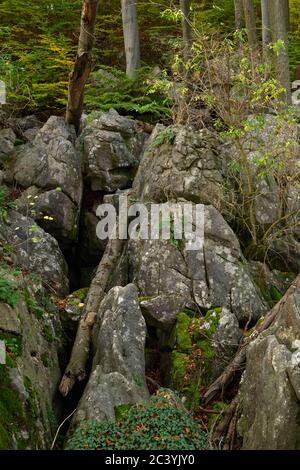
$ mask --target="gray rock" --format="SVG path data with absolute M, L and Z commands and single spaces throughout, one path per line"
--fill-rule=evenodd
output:
M 98 324 L 95 325 L 93 333 L 93 342 L 95 351 L 91 375 L 72 421 L 72 429 L 83 420 L 92 419 L 99 421 L 115 419 L 114 407 L 122 404 L 137 403 L 147 399 L 148 392 L 145 380 L 145 368 L 144 349 L 146 333 L 146 326 L 138 302 L 138 293 L 136 287 L 131 284 L 124 287 L 116 287 L 110 290 L 102 302 L 98 314 Z
M 300 427 L 298 417 L 300 401 L 300 339 L 300 291 L 297 287 L 281 307 L 281 311 L 273 325 L 250 344 L 247 353 L 247 363 L 240 388 L 240 401 L 242 408 L 242 415 L 239 422 L 239 432 L 243 439 L 243 449 L 284 450 L 291 450 L 300 449 Z
M 242 332 L 239 327 L 239 324 L 235 315 L 226 308 L 223 308 L 219 314 L 219 322 L 216 331 L 212 336 L 212 347 L 215 352 L 215 356 L 210 373 L 210 383 L 220 375 L 233 357 L 239 346 L 242 336 Z
M 66 248 L 77 240 L 79 228 L 79 209 L 77 205 L 71 201 L 71 200 L 60 188 L 44 192 L 35 186 L 33 186 L 24 191 L 21 195 L 15 202 L 19 212 L 25 215 L 29 215 L 47 232 L 56 238 L 60 243 L 62 247 Z
M 130 150 L 126 142 L 120 133 L 95 128 L 91 127 L 87 127 L 82 134 L 84 162 L 86 176 L 91 185 L 93 191 L 97 190 L 113 192 L 119 189 L 130 187 L 136 170 L 138 165 L 138 160 Z
M 204 219 L 204 249 L 188 251 L 183 239 L 180 247 L 170 240 L 128 240 L 128 253 L 130 280 L 138 286 L 140 295 L 144 297 L 163 295 L 177 295 L 185 299 L 187 307 L 195 308 L 207 310 L 216 306 L 226 307 L 233 312 L 241 325 L 249 322 L 255 322 L 266 312 L 267 307 L 257 287 L 251 277 L 247 264 L 242 255 L 238 240 L 219 212 L 213 206 L 205 206 Z
M 11 406 L 7 407 L 7 420 L 14 420 L 15 425 L 9 436 L 10 441 L 7 445 L 12 449 L 22 448 L 31 449 L 49 449 L 54 436 L 55 428 L 55 415 L 57 410 L 54 403 L 57 389 L 61 375 L 59 364 L 58 351 L 62 346 L 60 325 L 57 315 L 51 315 L 45 311 L 39 319 L 30 311 L 22 297 L 14 309 L 10 308 L 4 304 L 0 303 L 1 331 L 9 333 L 21 345 L 14 359 L 14 367 L 7 368 L 8 378 L 6 386 L 10 392 L 17 392 L 17 399 L 15 394 L 13 395 L 15 400 L 13 414 L 11 414 Z M 41 292 L 42 287 L 39 283 L 35 284 L 24 276 L 19 285 L 20 293 L 25 289 L 29 289 L 31 298 L 38 302 L 34 290 Z M 50 341 L 50 337 L 46 338 L 45 328 L 55 337 L 56 341 Z M 9 313 L 10 318 L 8 322 L 3 322 L 3 315 L 7 317 Z M 7 406 L 7 402 L 2 402 L 0 406 Z M 8 421 L 8 430 L 12 429 Z M 11 324 L 18 326 L 12 329 Z
M 16 136 L 12 129 L 8 128 L 4 129 L 0 129 L 0 157 L 1 159 L 11 153 L 14 148 L 14 144 L 16 139 Z
M 140 298 L 140 306 L 145 319 L 147 324 L 161 329 L 170 332 L 176 321 L 177 314 L 183 310 L 186 303 L 186 299 L 176 294 L 171 295 L 163 294 L 147 299 Z
M 75 137 L 75 131 L 66 124 L 63 118 L 52 116 L 38 133 L 33 142 L 18 147 L 18 148 L 12 156 L 10 167 L 14 180 L 20 185 L 25 188 L 32 186 L 36 186 L 47 190 L 60 188 L 71 200 L 71 201 L 79 206 L 81 201 L 82 191 L 81 163 L 79 156 L 74 147 Z
M 96 119 L 92 123 L 92 127 L 110 131 L 114 132 L 118 132 L 123 135 L 132 136 L 137 133 L 137 124 L 135 120 L 129 119 L 118 114 L 116 110 L 110 108 L 109 112 L 103 113 Z
M 222 158 L 219 154 L 220 143 L 216 135 L 206 130 L 194 131 L 184 127 L 173 127 L 168 131 L 174 134 L 174 143 L 168 143 L 156 144 L 166 130 L 160 126 L 156 126 L 146 148 L 133 185 L 137 198 L 144 201 L 161 202 L 174 199 L 184 199 L 197 203 L 211 204 L 220 210 L 227 208 L 224 202 L 227 197 L 223 182 L 223 165 Z
M 24 216 L 12 209 L 8 214 L 9 224 L 0 224 L 0 234 L 13 248 L 13 257 L 16 264 L 21 266 L 23 269 L 40 274 L 44 282 L 53 288 L 57 295 L 65 296 L 68 292 L 68 270 L 66 262 L 56 240 L 52 236 L 36 225 L 33 219 Z
M 0 305 L 0 330 L 19 335 L 20 333 L 21 335 L 21 323 L 19 319 L 14 313 L 13 308 L 9 305 L 1 302 Z M 3 277 L 3 272 L 1 272 L 1 277 Z
M 39 127 L 36 127 L 28 129 L 23 132 L 23 138 L 24 138 L 29 142 L 33 142 L 37 135 L 40 129 Z

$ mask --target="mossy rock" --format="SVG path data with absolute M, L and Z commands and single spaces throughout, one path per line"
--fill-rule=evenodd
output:
M 22 402 L 18 393 L 12 386 L 9 374 L 9 367 L 6 365 L 0 365 L 0 450 L 17 449 L 26 449 L 30 444 L 35 445 L 37 440 L 35 428 L 35 416 L 32 409 L 33 403 L 28 399 L 26 403 Z M 25 431 L 25 438 L 23 431 Z
M 67 297 L 66 304 L 66 306 L 76 306 L 85 301 L 89 288 L 82 288 L 76 291 L 75 291 Z
M 189 332 L 189 328 L 191 324 L 191 319 L 185 312 L 180 312 L 177 316 L 176 327 L 175 325 L 176 346 L 176 350 L 183 352 L 192 352 L 192 341 L 191 336 Z

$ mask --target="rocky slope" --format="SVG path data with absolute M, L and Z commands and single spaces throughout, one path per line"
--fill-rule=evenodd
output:
M 84 306 L 87 290 L 108 243 L 96 237 L 97 208 L 102 202 L 114 204 L 118 211 L 118 194 L 126 195 L 128 203 L 163 204 L 170 202 L 204 204 L 204 246 L 190 252 L 186 240 L 126 240 L 109 276 L 105 295 L 96 314 L 96 322 L 92 329 L 92 346 L 83 393 L 73 392 L 73 415 L 67 438 L 92 420 L 103 423 L 120 419 L 119 409 L 149 401 L 149 393 L 162 386 L 177 391 L 196 421 L 214 427 L 203 410 L 202 399 L 206 389 L 226 368 L 238 349 L 240 342 L 280 299 L 298 272 L 299 250 L 300 191 L 293 180 L 286 188 L 287 197 L 283 208 L 278 183 L 269 176 L 258 178 L 252 161 L 250 169 L 255 188 L 255 202 L 252 213 L 258 233 L 276 226 L 280 210 L 280 235 L 269 239 L 268 259 L 261 257 L 259 250 L 252 256 L 240 211 L 242 196 L 229 169 L 235 150 L 215 132 L 174 126 L 167 129 L 158 124 L 149 136 L 138 123 L 111 111 L 93 119 L 88 116 L 84 119 L 82 131 L 78 138 L 61 118 L 51 117 L 43 127 L 31 117 L 0 131 L 0 232 L 1 254 L 0 299 L 0 339 L 5 341 L 8 361 L 1 366 L 0 407 L 7 411 L 0 417 L 0 448 L 49 448 L 57 425 L 68 414 L 70 405 L 59 396 L 58 388 Z M 299 292 L 297 288 L 272 326 L 251 344 L 247 352 L 247 363 L 238 395 L 240 403 L 236 445 L 243 448 L 272 448 L 299 449 L 299 427 L 297 418 L 299 409 Z M 229 389 L 209 405 L 218 420 L 236 393 L 240 378 L 237 374 Z M 249 155 L 257 150 L 258 135 L 249 140 Z M 262 134 L 269 135 L 274 123 L 269 116 Z M 143 446 L 151 433 L 145 428 Z M 293 131 L 297 142 L 299 130 L 296 124 Z

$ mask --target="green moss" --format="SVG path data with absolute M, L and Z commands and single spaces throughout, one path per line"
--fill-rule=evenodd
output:
M 67 299 L 66 304 L 70 306 L 75 306 L 79 304 L 84 302 L 86 298 L 89 288 L 82 288 L 78 290 L 69 295 Z
M 204 318 L 204 323 L 206 326 L 205 335 L 210 337 L 211 336 L 215 333 L 218 327 L 220 319 L 220 315 L 222 311 L 222 307 L 216 307 L 207 311 L 207 312 Z M 209 322 L 210 326 L 208 327 L 207 328 Z
M 183 392 L 184 388 L 184 378 L 186 375 L 189 362 L 189 355 L 181 352 L 173 351 L 171 355 L 171 376 L 173 384 L 176 390 Z
M 273 284 L 270 289 L 270 294 L 272 301 L 274 301 L 276 303 L 280 301 L 283 296 L 282 292 L 275 286 Z
M 207 312 L 205 316 L 200 318 L 195 316 L 195 312 L 189 314 L 186 312 L 181 312 L 177 317 L 177 322 L 172 334 L 176 337 L 172 344 L 176 344 L 176 349 L 171 352 L 171 378 L 173 386 L 176 390 L 185 395 L 186 399 L 186 407 L 196 409 L 200 402 L 200 391 L 201 385 L 207 385 L 207 381 L 216 352 L 213 347 L 211 338 L 218 328 L 222 307 L 215 307 Z
M 176 348 L 178 351 L 185 352 L 191 352 L 192 350 L 192 343 L 191 336 L 189 332 L 189 328 L 191 324 L 191 319 L 186 313 L 182 312 L 180 312 L 177 316 L 176 328 L 175 332 L 176 336 Z
M 24 410 L 18 394 L 11 386 L 11 382 L 9 376 L 9 368 L 5 365 L 0 365 L 0 437 L 0 450 L 13 449 L 16 433 L 20 427 L 24 426 L 26 422 L 26 415 L 24 414 Z
M 4 341 L 5 342 L 6 350 L 13 355 L 14 358 L 20 356 L 22 353 L 22 337 L 18 335 L 11 333 L 4 332 L 0 332 L 0 340 Z
M 44 313 L 44 311 L 42 307 L 41 308 L 35 298 L 31 296 L 29 292 L 26 289 L 23 294 L 24 298 L 25 301 L 29 311 L 31 313 L 38 319 L 40 319 L 43 317 Z
M 44 366 L 44 367 L 48 368 L 50 364 L 49 354 L 46 352 L 45 352 L 41 354 L 41 360 Z
M 140 296 L 142 297 L 138 297 L 138 301 L 141 302 L 150 300 L 156 297 L 157 296 Z
M 225 411 L 229 406 L 229 404 L 221 401 L 216 401 L 218 402 L 214 402 L 211 409 L 217 413 L 213 413 L 209 414 L 208 419 L 208 428 L 211 429 L 215 424 L 218 419 L 223 415 L 223 411 Z
M 124 404 L 126 405 L 121 405 L 114 407 L 115 417 L 117 422 L 122 421 L 123 421 L 126 416 L 127 416 L 130 409 L 133 405 L 131 404 Z
M 56 338 L 53 334 L 49 325 L 45 325 L 43 328 L 42 333 L 43 335 L 49 343 L 55 342 Z
M 3 274 L 1 272 L 0 285 L 0 301 L 8 304 L 13 308 L 17 305 L 20 299 L 20 293 L 18 289 L 17 284 L 9 279 L 2 277 Z

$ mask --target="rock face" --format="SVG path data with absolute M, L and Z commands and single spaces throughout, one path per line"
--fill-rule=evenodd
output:
M 232 311 L 242 325 L 249 321 L 256 322 L 267 308 L 260 294 L 251 277 L 247 264 L 242 256 L 238 240 L 219 212 L 213 206 L 204 206 L 204 248 L 199 250 L 187 250 L 184 241 L 179 245 L 171 241 L 165 240 L 129 240 L 128 245 L 129 273 L 133 273 L 130 281 L 136 283 L 141 297 L 156 297 L 160 295 L 169 296 L 176 295 L 185 306 L 202 310 L 206 311 L 215 306 L 226 307 Z
M 33 219 L 24 216 L 12 209 L 8 216 L 9 224 L 0 223 L 0 235 L 12 247 L 14 262 L 24 269 L 39 274 L 42 278 L 44 283 L 50 286 L 58 295 L 65 296 L 68 292 L 68 270 L 66 262 L 56 240 L 42 229 L 36 225 Z
M 27 192 L 21 203 L 24 209 L 63 244 L 67 245 L 77 240 L 79 215 L 82 193 L 82 187 L 81 164 L 79 155 L 75 148 L 75 131 L 68 126 L 62 118 L 52 116 L 37 134 L 31 143 L 19 146 L 12 154 L 7 166 L 6 179 L 11 179 L 24 188 L 30 188 Z M 51 216 L 51 223 L 48 222 Z
M 172 199 L 183 199 L 197 203 L 211 204 L 218 209 L 226 208 L 225 201 L 226 197 L 223 182 L 223 164 L 219 149 L 220 143 L 215 134 L 205 130 L 195 132 L 186 128 L 164 128 L 158 125 L 151 136 L 151 140 L 143 157 L 133 186 L 138 198 L 144 201 L 163 202 Z
M 246 370 L 243 376 L 240 391 L 240 398 L 242 409 L 242 415 L 239 422 L 239 431 L 243 439 L 243 449 L 286 450 L 300 449 L 300 428 L 299 419 L 300 397 L 300 291 L 298 287 L 285 301 L 278 317 L 273 325 L 250 345 L 248 350 Z
M 10 280 L 12 286 L 14 281 L 19 294 L 19 302 L 13 307 L 5 303 L 0 302 L 0 340 L 6 344 L 6 364 L 0 364 L 0 449 L 49 449 L 57 425 L 55 414 L 56 408 L 55 401 L 56 391 L 61 375 L 58 357 L 58 351 L 61 346 L 61 332 L 59 320 L 54 305 L 51 311 L 47 311 L 38 304 L 39 298 L 36 293 L 44 291 L 41 285 L 34 285 L 32 281 L 17 282 L 13 275 L 2 271 L 0 279 Z
M 121 117 L 116 111 L 112 110 L 103 114 L 84 129 L 80 138 L 83 146 L 84 164 L 86 178 L 90 183 L 93 191 L 102 191 L 113 192 L 119 189 L 130 187 L 139 163 L 139 157 L 147 135 L 142 133 L 138 133 L 137 125 L 135 121 Z
M 6 155 L 7 155 L 13 150 L 15 141 L 16 140 L 16 136 L 12 129 L 10 128 L 6 128 L 8 129 L 1 129 L 0 132 L 0 164 L 2 159 L 5 159 Z
M 78 406 L 72 422 L 72 428 L 85 420 L 92 419 L 98 421 L 115 420 L 115 414 L 114 407 L 121 405 L 138 403 L 148 398 L 148 392 L 145 380 L 145 366 L 144 351 L 146 332 L 146 325 L 140 310 L 138 302 L 138 291 L 134 285 L 130 284 L 125 287 L 116 287 L 110 290 L 102 302 L 98 314 L 98 324 L 94 327 L 93 336 L 93 342 L 95 353 L 90 378 Z

